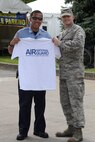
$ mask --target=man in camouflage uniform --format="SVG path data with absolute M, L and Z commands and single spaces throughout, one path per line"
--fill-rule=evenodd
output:
M 60 34 L 59 38 L 53 38 L 53 41 L 55 45 L 59 46 L 61 52 L 60 65 L 60 99 L 63 111 L 66 118 L 67 123 L 68 127 L 64 132 L 57 132 L 56 135 L 58 137 L 72 137 L 67 141 L 70 142 L 79 142 L 83 140 L 82 129 L 84 127 L 85 123 L 83 105 L 84 87 L 84 74 L 83 57 L 84 51 L 85 37 L 85 33 L 81 26 L 74 24 L 73 20 L 74 20 L 72 11 L 69 9 L 65 9 L 63 12 L 62 16 L 61 14 L 61 19 L 64 25 L 65 30 Z

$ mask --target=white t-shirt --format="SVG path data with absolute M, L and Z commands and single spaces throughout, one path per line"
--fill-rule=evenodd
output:
M 11 58 L 13 59 L 17 57 L 19 57 L 18 67 L 19 75 L 20 89 L 25 90 L 52 90 L 56 89 L 56 68 L 55 59 L 55 55 L 57 55 L 57 57 L 60 57 L 60 53 L 59 48 L 54 46 L 51 39 L 46 39 L 40 38 L 42 39 L 23 38 L 22 40 L 21 38 L 19 43 L 15 45 Z

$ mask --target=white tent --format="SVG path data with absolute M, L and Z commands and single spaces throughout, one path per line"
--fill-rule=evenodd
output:
M 34 1 L 27 4 L 28 6 L 32 7 L 32 10 L 37 10 L 37 9 L 42 11 L 44 13 L 60 13 L 61 11 L 61 6 L 65 7 L 69 7 L 72 5 L 70 4 L 65 4 L 65 0 L 47 0 L 49 1 L 43 0 L 36 0 L 38 1 Z
M 30 7 L 23 2 L 24 1 L 18 0 L 0 0 L 0 11 L 4 13 L 9 13 L 7 12 L 15 13 L 19 12 L 22 13 L 31 12 L 32 11 L 31 7 Z

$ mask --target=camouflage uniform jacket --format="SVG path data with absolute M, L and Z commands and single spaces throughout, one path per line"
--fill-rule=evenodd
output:
M 60 47 L 61 54 L 60 63 L 60 78 L 62 79 L 66 79 L 71 78 L 75 80 L 76 79 L 80 79 L 82 78 L 83 80 L 84 74 L 84 70 L 83 59 L 84 51 L 85 37 L 85 33 L 83 29 L 79 26 L 75 24 L 73 24 L 72 27 L 66 30 L 65 33 L 63 32 L 60 34 L 59 39 L 62 41 Z

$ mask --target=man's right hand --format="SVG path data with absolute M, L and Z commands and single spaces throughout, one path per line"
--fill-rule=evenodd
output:
M 18 38 L 13 38 L 8 47 L 8 50 L 9 54 L 12 54 L 13 50 L 15 44 L 16 44 L 21 40 Z

